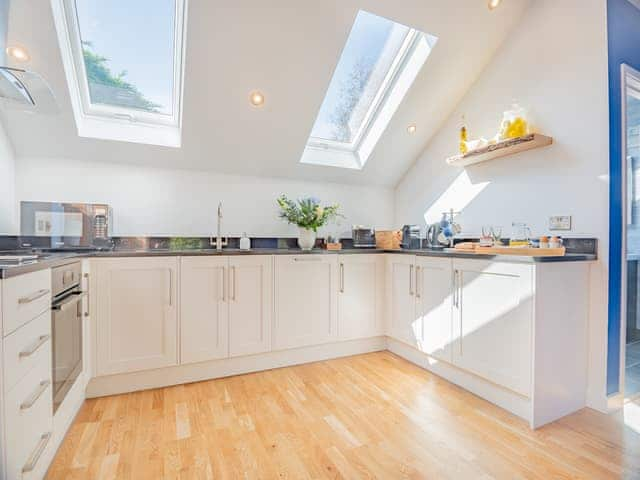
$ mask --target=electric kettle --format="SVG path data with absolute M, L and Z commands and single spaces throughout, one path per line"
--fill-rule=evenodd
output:
M 426 243 L 429 248 L 440 248 L 441 246 L 438 237 L 441 232 L 440 223 L 436 223 L 428 226 L 426 234 Z

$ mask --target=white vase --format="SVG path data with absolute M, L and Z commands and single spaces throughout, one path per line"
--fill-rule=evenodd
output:
M 298 240 L 298 245 L 302 251 L 308 251 L 312 250 L 315 245 L 316 240 L 317 236 L 316 232 L 312 230 L 300 227 L 299 230 Z

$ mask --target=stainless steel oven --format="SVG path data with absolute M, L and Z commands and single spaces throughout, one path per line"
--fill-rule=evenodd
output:
M 83 319 L 82 300 L 87 294 L 81 290 L 81 262 L 73 262 L 52 269 L 52 348 L 53 412 L 57 410 L 83 369 Z

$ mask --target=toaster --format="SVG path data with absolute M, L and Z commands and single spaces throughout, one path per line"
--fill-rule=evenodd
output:
M 353 245 L 356 248 L 376 248 L 375 231 L 371 228 L 358 225 L 354 225 L 352 229 L 352 233 Z

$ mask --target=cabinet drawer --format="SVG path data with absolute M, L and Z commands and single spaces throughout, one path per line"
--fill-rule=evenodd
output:
M 2 302 L 3 334 L 6 336 L 50 308 L 51 300 L 51 273 L 49 269 L 10 278 L 2 281 Z
M 39 460 L 48 442 L 47 435 L 52 432 L 52 398 L 51 375 L 49 367 L 44 361 L 37 365 L 8 393 L 5 407 L 8 473 L 8 478 L 28 478 L 29 471 L 43 470 Z
M 10 335 L 4 338 L 4 376 L 5 391 L 9 391 L 36 365 L 45 364 L 50 371 L 51 365 L 51 314 L 48 310 Z

